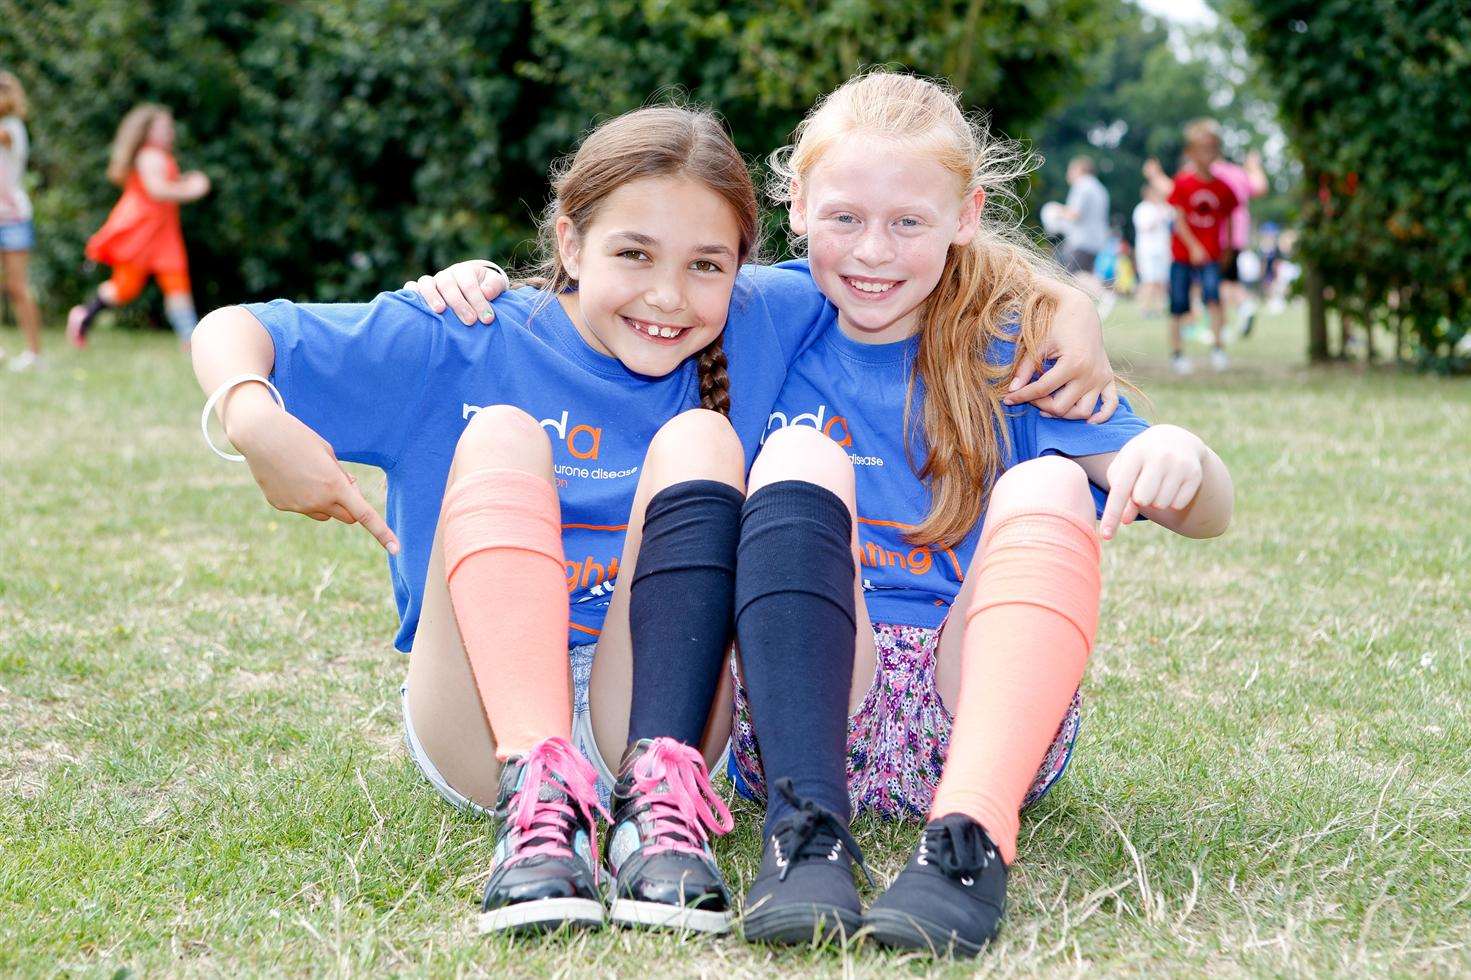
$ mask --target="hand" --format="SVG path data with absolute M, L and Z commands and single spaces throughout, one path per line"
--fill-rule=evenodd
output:
M 269 503 L 279 510 L 300 513 L 319 521 L 335 519 L 347 524 L 360 523 L 391 554 L 399 554 L 400 544 L 392 530 L 358 490 L 355 478 L 342 467 L 330 445 L 313 430 L 268 400 L 231 405 L 226 420 L 227 435 L 245 457 L 253 476 Z
M 1247 153 L 1245 160 L 1245 166 L 1250 169 L 1260 169 L 1262 166 L 1262 157 L 1259 151 L 1253 150 Z
M 1187 246 L 1192 265 L 1199 266 L 1205 265 L 1211 261 L 1209 254 L 1203 247 L 1197 243 L 1192 243 Z
M 1130 440 L 1116 455 L 1107 470 L 1109 490 L 1100 525 L 1100 534 L 1105 541 L 1111 539 L 1121 524 L 1129 524 L 1138 516 L 1141 508 L 1182 511 L 1192 504 L 1202 484 L 1206 446 L 1197 436 L 1178 426 L 1156 425 Z
M 1151 180 L 1165 176 L 1164 170 L 1156 158 L 1151 157 L 1146 160 L 1142 167 L 1142 172 L 1145 177 Z
M 1003 401 L 1007 404 L 1032 403 L 1048 417 L 1086 419 L 1095 425 L 1111 417 L 1118 404 L 1118 387 L 1103 342 L 1101 322 L 1091 299 L 1079 290 L 1067 289 L 1063 294 L 1041 350 L 1024 352 Z M 1055 362 L 1037 379 L 1031 379 L 1045 359 Z
M 184 191 L 188 196 L 190 200 L 197 200 L 207 195 L 211 188 L 211 183 L 207 175 L 201 171 L 188 171 L 180 179 L 184 186 Z
M 416 290 L 434 313 L 442 313 L 448 306 L 466 326 L 479 322 L 490 325 L 495 315 L 490 301 L 511 288 L 508 279 L 499 268 L 484 260 L 467 260 L 455 264 L 433 275 L 421 276 L 418 280 L 405 283 L 404 289 Z

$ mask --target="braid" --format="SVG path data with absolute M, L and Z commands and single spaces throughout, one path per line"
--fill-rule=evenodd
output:
M 723 333 L 698 354 L 698 367 L 701 407 L 729 417 L 730 408 L 729 381 L 726 356 L 723 350 Z

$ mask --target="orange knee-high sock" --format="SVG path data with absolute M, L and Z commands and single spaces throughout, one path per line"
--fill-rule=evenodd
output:
M 962 812 L 987 829 L 1008 865 L 1014 860 L 1021 804 L 1083 674 L 1096 627 L 1100 592 L 1100 546 L 1091 520 L 1061 509 L 1010 513 L 984 533 L 975 599 L 967 615 L 960 688 L 947 761 L 931 810 L 931 818 Z
M 571 683 L 566 641 L 569 614 L 558 497 L 547 480 L 518 470 L 482 469 L 457 477 L 445 496 L 444 539 L 445 564 L 452 607 L 501 761 L 528 752 L 537 742 L 552 736 L 571 740 Z

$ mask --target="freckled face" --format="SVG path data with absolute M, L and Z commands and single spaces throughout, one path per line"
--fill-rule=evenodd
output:
M 796 192 L 790 217 L 794 231 L 806 235 L 813 280 L 839 310 L 839 326 L 852 338 L 871 343 L 898 341 L 919 331 L 919 309 L 939 282 L 950 246 L 968 244 L 976 234 L 982 191 L 966 194 L 959 178 L 924 153 L 857 135 L 840 140 L 825 152 Z
M 715 339 L 724 328 L 739 261 L 740 223 L 728 202 L 703 184 L 687 177 L 659 177 L 629 182 L 608 195 L 582 236 L 565 216 L 557 224 L 558 247 L 564 266 L 577 281 L 577 291 L 560 297 L 565 310 L 588 344 L 601 353 L 616 358 L 633 373 L 662 378 Z

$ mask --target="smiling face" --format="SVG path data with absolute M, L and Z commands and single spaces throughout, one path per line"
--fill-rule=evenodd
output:
M 559 298 L 585 341 L 598 352 L 617 358 L 627 369 L 645 376 L 662 377 L 712 342 L 724 328 L 739 260 L 740 232 L 737 218 L 727 202 L 699 181 L 680 176 L 631 180 L 605 197 L 589 225 L 580 235 L 565 215 L 556 225 L 558 248 L 564 269 L 577 281 L 577 290 Z
M 811 168 L 802 187 L 795 188 L 790 218 L 794 232 L 808 238 L 808 252 L 814 282 L 839 310 L 839 326 L 847 335 L 862 342 L 883 343 L 904 339 L 918 331 L 920 308 L 941 279 L 950 246 L 968 244 L 976 235 L 983 191 L 966 192 L 959 178 L 923 152 L 853 134 L 836 141 Z

